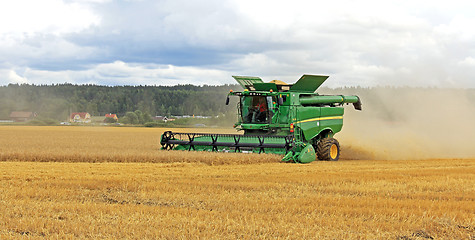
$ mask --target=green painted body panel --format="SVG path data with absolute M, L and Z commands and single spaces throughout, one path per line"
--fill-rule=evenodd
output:
M 297 161 L 300 163 L 309 163 L 315 161 L 316 157 L 316 155 L 314 147 L 310 144 L 308 144 L 300 153 L 298 157 L 297 156 Z
M 256 91 L 269 91 L 271 90 L 276 92 L 278 91 L 277 87 L 275 83 L 254 83 L 253 85 Z
M 248 87 L 246 86 L 251 86 L 255 83 L 263 83 L 262 79 L 258 77 L 242 76 L 232 76 L 241 86 L 241 87 L 245 89 Z
M 294 124 L 302 130 L 305 139 L 303 140 L 308 141 L 318 134 L 320 132 L 319 119 L 321 115 L 321 108 L 319 107 L 297 107 L 297 109 L 298 115 Z
M 285 124 L 289 124 L 290 120 L 290 107 L 288 106 L 280 106 L 278 112 L 273 119 L 275 123 Z
M 344 108 L 342 107 L 322 107 L 321 110 L 321 124 L 322 128 L 326 127 L 330 127 L 333 131 L 335 133 L 339 132 L 341 129 L 343 124 L 343 120 Z
M 290 89 L 291 92 L 308 92 L 312 93 L 316 91 L 325 81 L 329 76 L 317 75 L 303 75 Z

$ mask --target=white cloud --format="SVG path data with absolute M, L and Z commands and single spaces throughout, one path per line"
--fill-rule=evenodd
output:
M 470 67 L 475 67 L 475 58 L 473 57 L 467 57 L 458 63 L 461 64 L 459 65 Z
M 13 1 L 0 1 L 0 33 L 34 33 L 38 32 L 59 34 L 63 33 L 76 32 L 80 31 L 94 24 L 100 24 L 100 17 L 96 16 L 86 5 L 76 2 L 66 3 L 60 0 L 43 0 L 39 1 L 33 0 L 17 0 Z
M 27 79 L 23 77 L 18 75 L 16 71 L 12 70 L 1 70 L 0 68 L 0 84 L 5 85 L 9 83 L 18 84 L 28 83 L 28 81 Z
M 449 23 L 436 26 L 434 30 L 439 34 L 443 36 L 454 36 L 457 40 L 464 41 L 472 41 L 475 36 L 475 28 L 473 27 L 475 24 L 475 16 L 468 17 L 463 15 L 456 15 Z
M 46 84 L 68 83 L 79 84 L 95 84 L 118 85 L 172 85 L 183 84 L 192 82 L 201 85 L 205 84 L 212 85 L 219 85 L 227 83 L 234 83 L 229 72 L 212 69 L 208 69 L 192 67 L 182 67 L 170 65 L 157 65 L 153 64 L 147 65 L 128 63 L 117 61 L 115 62 L 95 65 L 88 69 L 82 70 L 72 70 L 52 71 L 40 70 L 28 68 L 24 70 L 21 77 L 13 71 L 0 70 L 0 78 L 6 78 L 8 82 L 13 83 Z

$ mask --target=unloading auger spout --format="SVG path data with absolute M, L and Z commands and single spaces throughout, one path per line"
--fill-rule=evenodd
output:
M 315 92 L 329 76 L 319 75 L 304 75 L 294 84 L 287 84 L 281 81 L 275 80 L 266 83 L 257 77 L 232 76 L 245 90 L 241 92 L 230 91 L 226 100 L 227 105 L 231 96 L 239 98 L 237 123 L 233 126 L 242 134 L 179 133 L 168 131 L 162 134 L 160 142 L 164 150 L 212 151 L 217 152 L 238 152 L 271 153 L 284 155 L 282 161 L 304 163 L 308 163 L 317 159 L 335 161 L 339 159 L 340 153 L 340 146 L 334 135 L 342 129 L 343 124 L 344 104 L 352 104 L 357 111 L 362 109 L 361 99 L 357 96 L 331 95 L 320 95 Z

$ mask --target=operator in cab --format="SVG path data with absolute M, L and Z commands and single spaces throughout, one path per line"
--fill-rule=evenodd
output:
M 265 122 L 267 117 L 268 109 L 265 97 L 256 96 L 252 96 L 252 101 L 250 105 L 249 110 L 246 116 L 246 122 L 251 123 Z
M 264 122 L 266 119 L 267 110 L 267 106 L 266 101 L 264 97 L 259 97 L 258 104 L 256 107 L 257 111 L 257 113 L 256 120 L 259 122 Z

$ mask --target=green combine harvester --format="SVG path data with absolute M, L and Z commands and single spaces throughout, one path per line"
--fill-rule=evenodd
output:
M 342 130 L 344 109 L 343 104 L 351 102 L 356 110 L 361 110 L 361 102 L 358 96 L 328 95 L 320 95 L 315 92 L 329 76 L 313 75 L 304 75 L 294 84 L 289 84 L 276 80 L 266 83 L 257 77 L 232 76 L 245 90 L 241 92 L 230 91 L 225 102 L 228 106 L 230 97 L 239 97 L 238 109 L 238 121 L 233 127 L 244 134 L 177 133 L 170 131 L 165 132 L 161 137 L 162 150 L 174 150 L 232 152 L 270 153 L 284 155 L 282 161 L 288 162 L 307 163 L 317 160 L 338 161 L 340 154 L 340 145 L 333 135 Z

